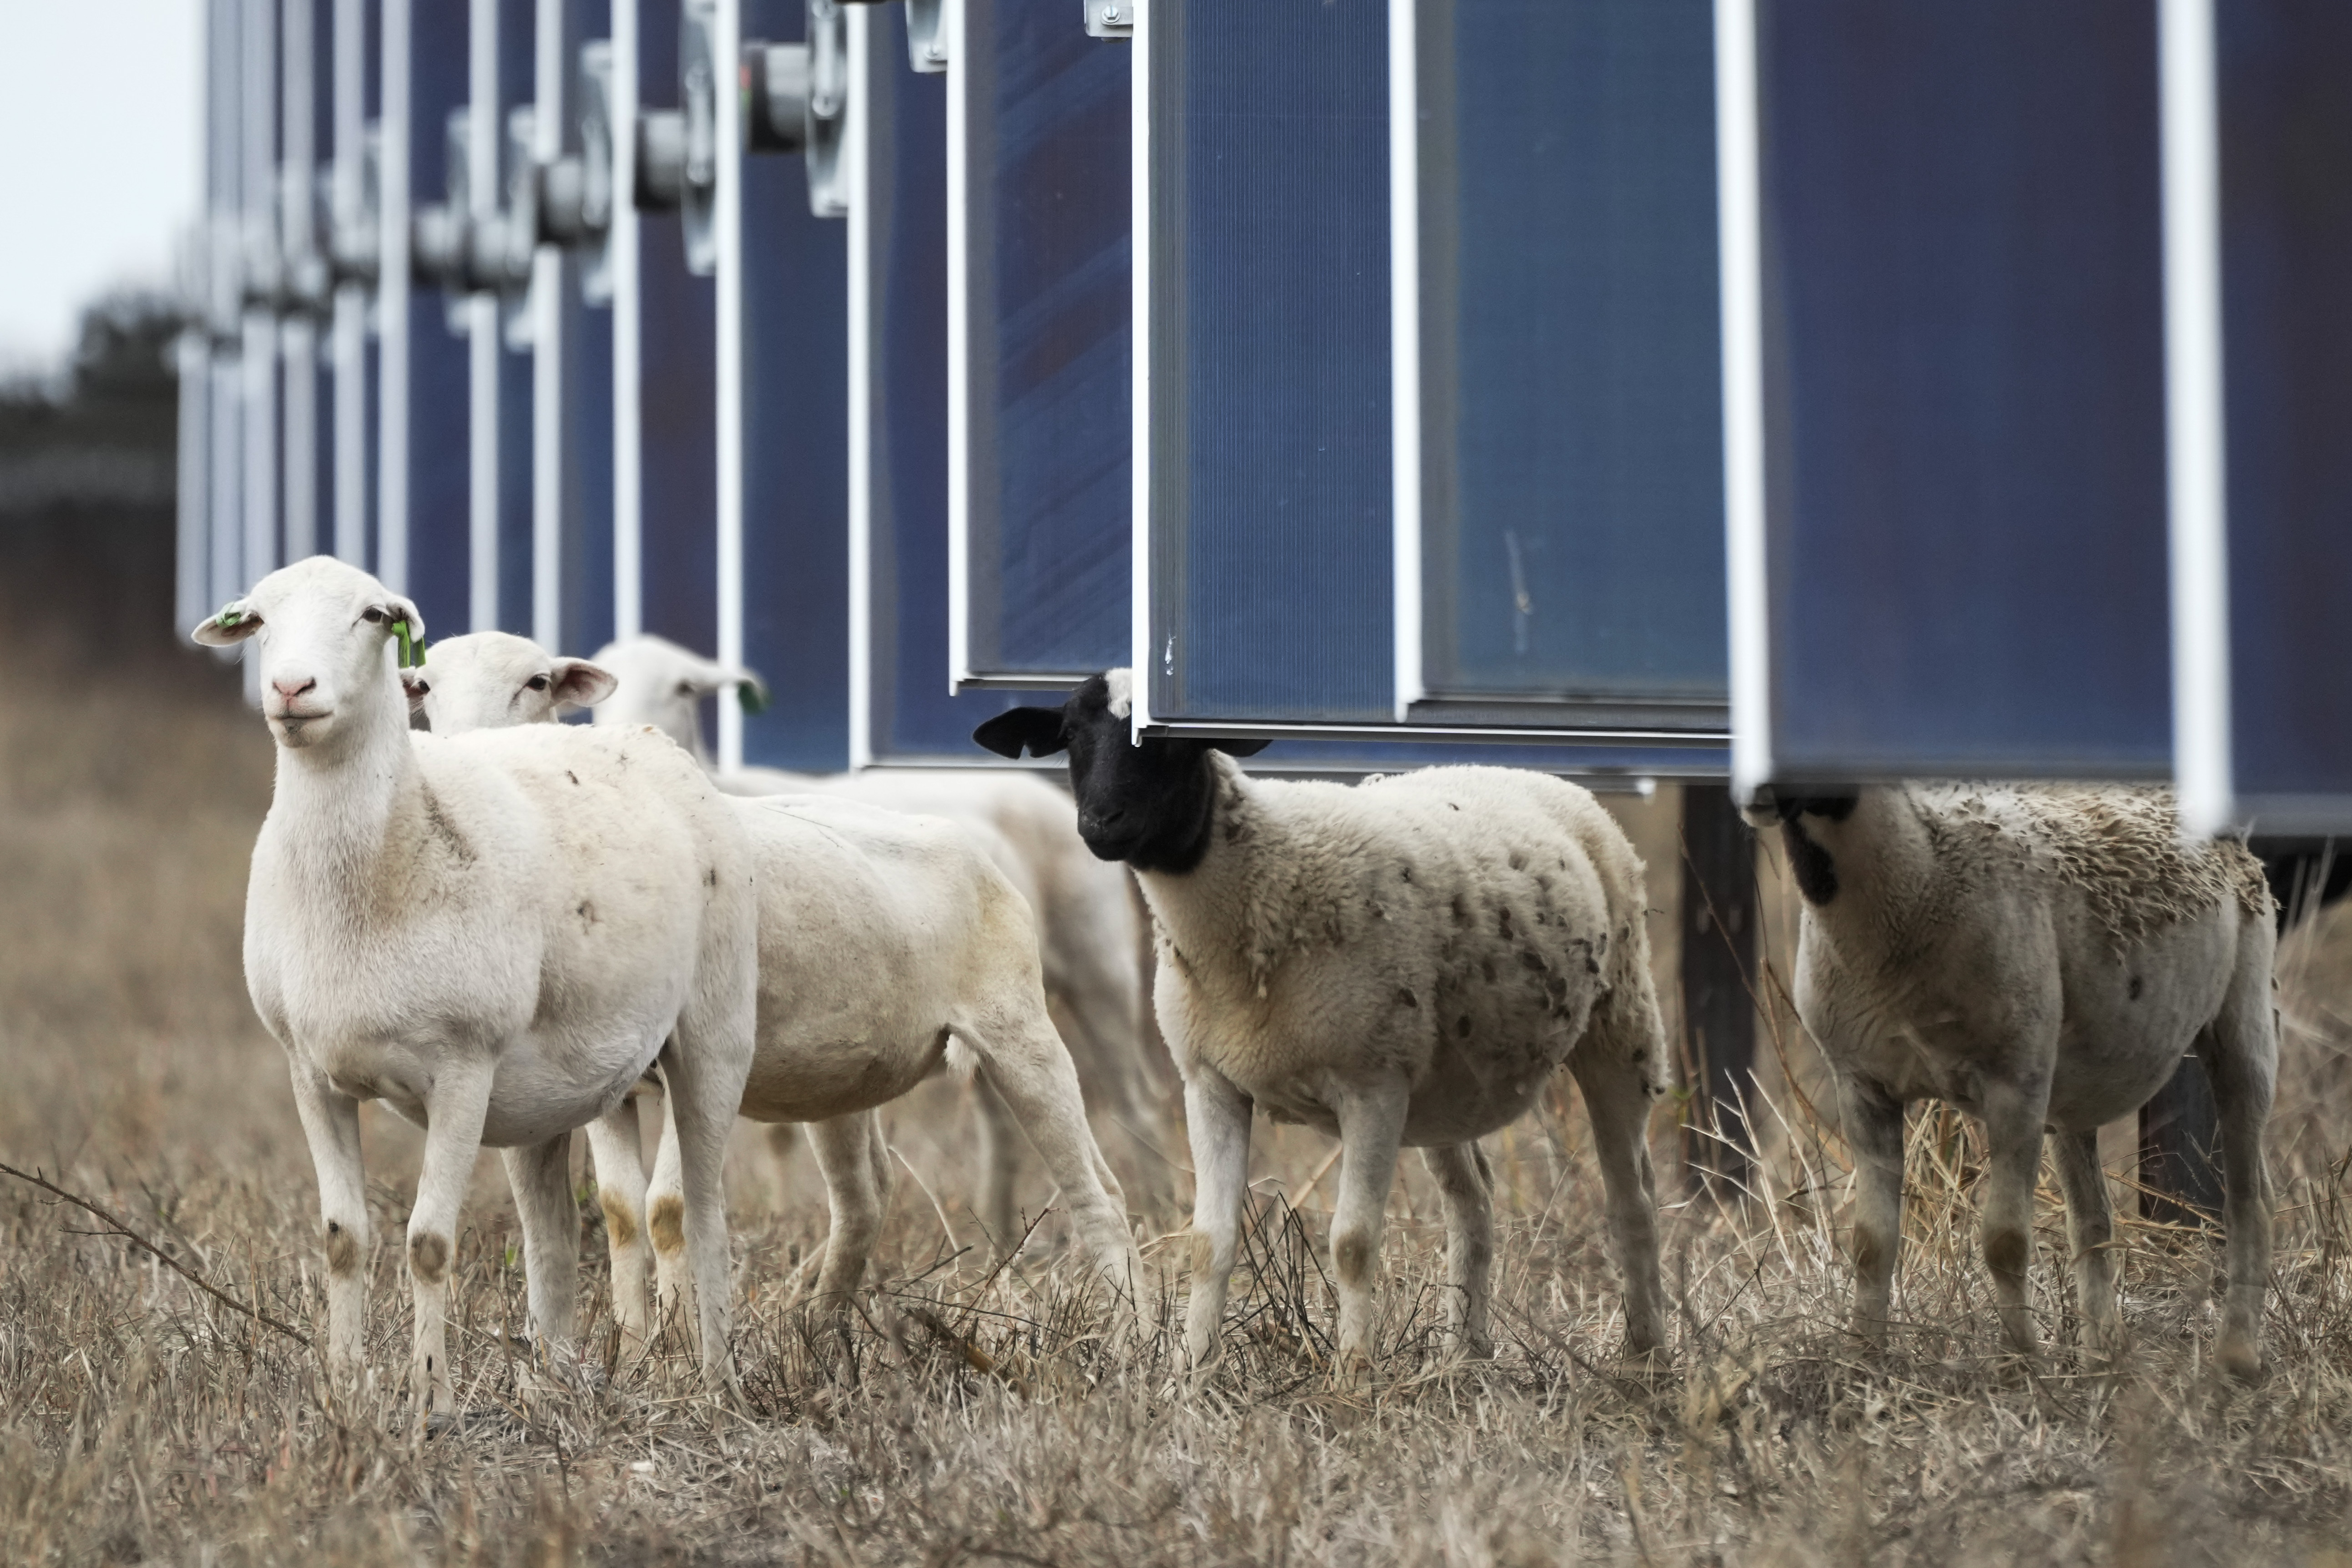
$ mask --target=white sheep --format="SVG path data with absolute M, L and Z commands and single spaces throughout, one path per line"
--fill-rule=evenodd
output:
M 1940 1097 L 1982 1120 L 1990 1152 L 1980 1233 L 2006 1336 L 2016 1352 L 2032 1353 L 2038 1338 L 2025 1299 L 2035 1184 L 2045 1128 L 2054 1132 L 2081 1310 L 2096 1335 L 2109 1338 L 2116 1321 L 2109 1198 L 2096 1148 L 2099 1126 L 2133 1113 L 2168 1081 L 2192 1047 L 2205 1064 L 2221 1115 L 2229 1264 L 2220 1360 L 2240 1376 L 2256 1374 L 2272 1230 L 2263 1140 L 2275 1078 L 2272 904 L 2260 863 L 2238 842 L 2186 845 L 2168 795 L 2137 789 L 1912 786 L 1777 795 L 1749 810 L 1759 826 L 1777 821 L 1804 905 L 1795 984 L 1798 1010 L 1839 1079 L 1845 1134 L 1856 1155 L 1854 1324 L 1867 1340 L 1884 1341 L 1900 1238 L 1906 1102 Z
M 766 1123 L 809 1123 L 833 1217 L 816 1287 L 838 1311 L 864 1273 L 890 1182 L 888 1157 L 871 1112 L 946 1065 L 981 1066 L 1046 1163 L 1097 1267 L 1130 1291 L 1138 1276 L 1119 1187 L 1090 1136 L 1068 1055 L 1047 1016 L 1033 920 L 1025 903 L 961 825 L 824 796 L 730 797 L 748 833 L 761 894 L 758 1048 L 746 1080 L 741 1113 Z M 524 637 L 480 633 L 441 642 L 425 670 L 410 672 L 409 693 L 441 735 L 553 719 L 561 706 L 608 693 L 614 678 L 592 663 L 553 657 Z M 666 1308 L 673 1298 L 677 1165 L 666 1128 L 649 1189 L 643 1178 L 634 1130 L 624 1110 L 590 1130 L 614 1265 L 616 1313 L 626 1333 L 643 1333 L 642 1237 L 651 1235 Z
M 719 777 L 721 788 L 745 795 L 803 792 L 833 794 L 895 810 L 944 816 L 966 825 L 1035 911 L 1045 984 L 1091 1107 L 1143 1146 L 1143 1174 L 1152 1180 L 1163 1167 L 1149 1140 L 1166 1098 L 1151 1067 L 1156 1049 L 1145 1040 L 1139 960 L 1146 942 L 1129 877 L 1090 856 L 1074 830 L 1068 795 L 1040 778 L 1016 770 L 887 770 L 819 776 L 750 766 Z M 597 722 L 652 723 L 709 764 L 698 713 L 702 698 L 764 690 L 756 673 L 707 660 L 657 636 L 637 636 L 606 645 L 593 662 L 618 679 L 618 689 L 595 705 Z M 1020 1143 L 1003 1107 L 983 1092 L 977 1106 L 987 1145 L 978 1211 L 1000 1238 L 1013 1223 L 1013 1156 Z
M 1653 1098 L 1666 1085 L 1664 1041 L 1649 968 L 1643 868 L 1622 833 L 1586 790 L 1540 773 L 1486 768 L 1438 768 L 1348 786 L 1250 779 L 1234 762 L 1264 743 L 1129 737 L 1129 672 L 1092 678 L 1060 708 L 1017 708 L 979 727 L 974 739 L 1003 756 L 1067 751 L 1080 833 L 1097 856 L 1125 860 L 1139 875 L 1159 931 L 1156 1010 L 1182 1076 L 1197 1187 L 1187 1352 L 1197 1365 L 1213 1356 L 1237 1241 L 1253 1108 L 1338 1134 L 1343 1146 L 1331 1245 L 1339 1295 L 1338 1349 L 1343 1369 L 1361 1370 L 1371 1352 L 1373 1279 L 1383 1213 L 1400 1146 L 1419 1146 L 1444 1199 L 1451 1326 L 1462 1350 L 1486 1352 L 1492 1174 L 1475 1141 L 1520 1115 L 1564 1062 L 1584 1091 L 1606 1189 L 1608 1218 L 1623 1281 L 1629 1348 L 1648 1353 L 1663 1342 L 1654 1201 L 1644 1135 Z
M 614 1107 L 658 1056 L 671 1089 L 682 1163 L 683 1237 L 698 1297 L 704 1373 L 716 1388 L 732 1385 L 720 1160 L 751 1062 L 757 994 L 758 902 L 740 815 L 663 736 L 551 726 L 452 739 L 412 732 L 390 648 L 424 634 L 417 608 L 363 572 L 324 556 L 276 571 L 193 633 L 215 647 L 254 637 L 264 711 L 278 746 L 275 795 L 253 854 L 243 953 L 257 1012 L 284 1048 L 320 1184 L 327 1257 L 330 1368 L 347 1376 L 362 1358 L 368 1226 L 357 1113 L 360 1100 L 381 1099 L 427 1134 L 405 1245 L 415 1309 L 414 1392 L 423 1408 L 449 1408 L 446 1310 L 459 1205 L 480 1147 L 501 1148 L 521 1215 L 532 1325 L 552 1354 L 568 1354 L 573 1335 L 578 1216 L 568 1172 L 569 1132 Z

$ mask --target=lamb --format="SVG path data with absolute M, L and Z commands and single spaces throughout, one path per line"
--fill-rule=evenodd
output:
M 276 571 L 194 631 L 214 647 L 254 638 L 264 710 L 278 748 L 275 795 L 252 857 L 244 961 L 256 1011 L 284 1049 L 321 1191 L 331 1373 L 348 1379 L 362 1361 L 368 1227 L 357 1113 L 360 1100 L 380 1099 L 427 1133 L 405 1244 L 415 1312 L 413 1394 L 424 1411 L 449 1409 L 446 1310 L 459 1206 L 480 1146 L 500 1148 L 521 1214 L 531 1325 L 552 1355 L 569 1355 L 575 1327 L 577 1218 L 567 1163 L 570 1131 L 613 1109 L 658 1056 L 670 1088 L 682 1170 L 682 1242 L 698 1291 L 703 1373 L 715 1390 L 732 1388 L 721 1169 L 724 1142 L 751 1064 L 759 934 L 751 848 L 738 813 L 664 736 L 551 727 L 451 739 L 412 732 L 388 649 L 423 636 L 417 607 L 359 569 L 320 555 Z
M 927 770 L 816 776 L 754 767 L 719 775 L 720 787 L 744 795 L 805 791 L 837 795 L 890 809 L 948 817 L 968 826 L 1034 910 L 1046 983 L 1090 1105 L 1145 1146 L 1142 1172 L 1148 1181 L 1165 1167 L 1145 1135 L 1160 1122 L 1163 1094 L 1144 1035 L 1139 956 L 1146 949 L 1130 878 L 1088 855 L 1074 829 L 1068 797 L 1042 779 L 1010 770 Z M 699 718 L 701 698 L 764 691 L 756 673 L 708 660 L 658 637 L 639 636 L 607 644 L 593 661 L 618 679 L 618 690 L 596 703 L 597 722 L 655 723 L 709 765 Z M 1013 1225 L 1012 1158 L 1019 1144 L 1003 1108 L 984 1093 L 978 1103 L 989 1147 L 978 1210 L 999 1238 Z
M 1462 1352 L 1486 1354 L 1492 1175 L 1476 1141 L 1524 1112 L 1563 1062 L 1578 1079 L 1591 1115 L 1624 1293 L 1628 1348 L 1644 1355 L 1664 1343 L 1654 1201 L 1644 1132 L 1653 1099 L 1667 1083 L 1664 1039 L 1649 969 L 1643 868 L 1623 835 L 1586 790 L 1548 775 L 1474 766 L 1432 769 L 1359 784 L 1253 780 L 1234 762 L 1264 743 L 1130 737 L 1130 672 L 1118 668 L 1087 680 L 1059 708 L 1017 707 L 979 727 L 974 740 L 1002 755 L 1068 753 L 1079 831 L 1091 851 L 1137 871 L 1158 930 L 1157 1014 L 1182 1076 L 1197 1188 L 1186 1350 L 1195 1366 L 1213 1359 L 1239 1231 L 1253 1108 L 1339 1135 L 1342 1158 L 1331 1244 L 1339 1294 L 1339 1357 L 1345 1374 L 1361 1375 L 1371 1352 L 1373 1272 L 1399 1147 L 1418 1146 L 1444 1198 L 1451 1331 Z
M 2132 1113 L 2166 1084 L 2192 1046 L 2207 1068 L 2222 1118 L 2229 1277 L 2219 1359 L 2237 1376 L 2256 1376 L 2272 1230 L 2263 1140 L 2275 1079 L 2276 1037 L 2271 997 L 2274 927 L 2262 866 L 2241 843 L 2185 846 L 2168 795 L 2121 788 L 1951 786 L 1780 793 L 1749 809 L 1759 826 L 1778 823 L 1804 905 L 1795 985 L 1799 1012 L 1838 1076 L 1846 1135 L 1856 1154 L 1854 1329 L 1871 1342 L 1884 1342 L 1900 1237 L 1906 1103 L 1939 1096 L 1982 1120 L 1990 1150 L 1981 1240 L 2007 1341 L 2031 1355 L 2038 1338 L 2025 1299 L 2033 1192 L 2044 1128 L 2055 1134 L 2077 1291 L 2085 1321 L 2105 1340 L 2116 1328 L 2110 1205 L 2095 1142 L 2100 1125 Z
M 946 1066 L 982 1067 L 1058 1182 L 1077 1229 L 1100 1271 L 1131 1293 L 1139 1268 L 1118 1185 L 1090 1136 L 1070 1059 L 1047 1016 L 1033 919 L 1018 894 L 961 825 L 823 796 L 729 797 L 749 836 L 760 888 L 760 984 L 756 1053 L 745 1086 L 742 1114 L 770 1123 L 808 1122 L 833 1215 L 816 1289 L 837 1313 L 864 1275 L 890 1182 L 889 1158 L 871 1112 Z M 442 735 L 554 717 L 559 706 L 609 695 L 614 677 L 587 661 L 557 658 L 522 637 L 483 633 L 444 641 L 408 691 Z M 620 1110 L 590 1129 L 614 1267 L 616 1313 L 626 1335 L 644 1334 L 643 1237 L 652 1236 L 666 1307 L 672 1301 L 676 1164 L 666 1129 L 648 1197 L 634 1129 Z

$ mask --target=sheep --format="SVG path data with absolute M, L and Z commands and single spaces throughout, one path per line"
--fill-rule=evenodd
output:
M 1237 1240 L 1253 1108 L 1339 1136 L 1341 1166 L 1331 1243 L 1340 1302 L 1337 1349 L 1343 1375 L 1361 1377 L 1371 1352 L 1373 1280 L 1383 1214 L 1400 1146 L 1419 1146 L 1444 1198 L 1451 1337 L 1464 1353 L 1486 1354 L 1492 1176 L 1476 1142 L 1533 1105 L 1553 1069 L 1566 1063 L 1584 1093 L 1604 1178 L 1610 1227 L 1623 1283 L 1628 1348 L 1644 1355 L 1664 1344 L 1654 1199 L 1644 1134 L 1652 1100 L 1667 1083 L 1664 1040 L 1649 967 L 1643 868 L 1622 833 L 1586 790 L 1544 774 L 1480 767 L 1435 768 L 1358 784 L 1254 780 L 1236 763 L 1264 743 L 1130 736 L 1130 672 L 1117 668 L 1084 682 L 1060 708 L 1018 707 L 978 727 L 975 741 L 1003 756 L 1067 754 L 1080 835 L 1097 857 L 1124 861 L 1138 874 L 1158 931 L 1157 1014 L 1181 1075 L 1197 1188 L 1185 1350 L 1195 1367 L 1213 1360 Z
M 614 676 L 586 660 L 551 656 L 528 637 L 493 630 L 445 638 L 434 647 L 429 668 L 404 668 L 399 673 L 413 712 L 422 715 L 431 731 L 446 735 L 556 720 L 609 699 L 616 684 Z
M 1144 1179 L 1162 1179 L 1165 1163 L 1147 1139 L 1164 1101 L 1142 1031 L 1144 1003 L 1138 960 L 1147 945 L 1129 878 L 1089 856 L 1074 830 L 1068 797 L 1042 779 L 1013 770 L 909 770 L 817 776 L 752 766 L 719 775 L 720 787 L 735 793 L 823 792 L 898 810 L 948 817 L 969 826 L 1035 912 L 1048 995 L 1055 1003 L 1090 1105 L 1142 1145 Z M 635 636 L 605 645 L 593 661 L 618 679 L 618 689 L 595 706 L 597 722 L 655 723 L 709 765 L 698 713 L 701 698 L 765 690 L 755 672 L 707 660 L 659 637 Z M 1013 1222 L 1013 1159 L 1020 1142 L 1003 1107 L 983 1091 L 977 1105 L 988 1147 L 978 1211 L 994 1236 L 1004 1237 Z
M 1778 824 L 1803 905 L 1795 989 L 1799 1013 L 1837 1076 L 1845 1132 L 1856 1156 L 1853 1327 L 1871 1344 L 1884 1343 L 1900 1237 L 1906 1103 L 1939 1097 L 1981 1119 L 1990 1152 L 1980 1235 L 2005 1336 L 2016 1352 L 2033 1354 L 2038 1337 L 2025 1300 L 2035 1184 L 2044 1128 L 2055 1134 L 2080 1309 L 2095 1335 L 2112 1341 L 2116 1321 L 2109 1198 L 2096 1149 L 2099 1126 L 2134 1112 L 2168 1082 L 2192 1045 L 2205 1063 L 2221 1111 L 2227 1194 L 2228 1281 L 2220 1359 L 2237 1376 L 2257 1375 L 2272 1227 L 2263 1140 L 2275 1078 L 2276 1041 L 2271 994 L 2274 930 L 2262 865 L 2238 842 L 2186 845 L 2168 794 L 2122 788 L 1915 785 L 1769 794 L 1748 810 L 1758 826 Z
M 740 815 L 659 734 L 548 727 L 452 739 L 412 732 L 388 648 L 423 637 L 417 607 L 362 571 L 322 555 L 279 569 L 194 630 L 200 644 L 254 642 L 264 712 L 278 746 L 275 795 L 252 856 L 243 957 L 255 1009 L 288 1054 L 295 1098 L 319 1179 L 327 1262 L 330 1373 L 348 1380 L 361 1364 L 368 1236 L 357 1103 L 377 1098 L 427 1134 L 405 1248 L 415 1305 L 413 1395 L 424 1413 L 450 1406 L 445 1317 L 459 1206 L 479 1147 L 500 1148 L 522 1222 L 531 1326 L 553 1356 L 569 1356 L 574 1333 L 577 1215 L 568 1173 L 569 1132 L 613 1108 L 658 1056 L 671 1089 L 682 1173 L 682 1238 L 698 1295 L 703 1373 L 714 1391 L 732 1390 L 720 1160 L 751 1063 L 757 993 L 758 903 Z
M 1034 922 L 1026 905 L 963 826 L 816 795 L 730 798 L 750 838 L 760 893 L 758 1045 L 745 1086 L 742 1114 L 769 1123 L 809 1122 L 833 1220 L 817 1275 L 817 1293 L 838 1313 L 864 1274 L 890 1183 L 889 1157 L 871 1112 L 943 1067 L 982 1067 L 1045 1159 L 1100 1271 L 1131 1291 L 1139 1267 L 1123 1216 L 1123 1195 L 1087 1127 L 1076 1076 L 1046 1011 Z M 445 640 L 406 686 L 441 735 L 553 719 L 562 704 L 609 694 L 614 678 L 589 662 L 554 658 L 524 637 L 488 634 Z M 643 1244 L 653 1237 L 665 1309 L 673 1301 L 676 1228 L 663 1220 L 676 1186 L 676 1162 L 666 1129 L 650 1190 L 643 1176 L 635 1131 L 620 1110 L 590 1129 L 614 1267 L 616 1313 L 626 1335 L 644 1335 Z

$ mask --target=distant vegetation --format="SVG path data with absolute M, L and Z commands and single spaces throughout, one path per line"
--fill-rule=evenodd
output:
M 85 650 L 149 658 L 167 650 L 171 638 L 177 384 L 170 356 L 179 321 L 172 300 L 147 292 L 103 297 L 84 311 L 77 350 L 57 376 L 0 383 L 0 610 L 18 628 L 30 620 Z

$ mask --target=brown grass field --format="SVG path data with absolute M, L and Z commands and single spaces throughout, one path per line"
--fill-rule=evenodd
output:
M 746 1162 L 732 1205 L 744 1412 L 705 1402 L 688 1355 L 667 1352 L 585 1388 L 546 1384 L 508 1348 L 522 1314 L 516 1226 L 494 1162 L 484 1160 L 464 1222 L 453 1310 L 465 1429 L 425 1438 L 403 1415 L 407 1310 L 398 1250 L 420 1140 L 386 1114 L 365 1121 L 374 1204 L 370 1391 L 336 1399 L 309 1350 L 202 1293 L 82 1211 L 0 1178 L 0 1563 L 2352 1563 L 2352 1233 L 2341 1182 L 2352 1143 L 2352 922 L 2322 921 L 2282 957 L 2284 1061 L 2273 1158 L 2282 1217 L 2264 1384 L 2244 1390 L 2210 1369 L 2211 1238 L 2124 1221 L 2126 1316 L 2135 1342 L 2115 1373 L 2078 1355 L 2058 1200 L 2045 1192 L 2034 1283 L 2052 1349 L 2032 1367 L 2002 1354 L 1971 1229 L 1972 1134 L 1948 1114 L 1919 1118 L 1895 1344 L 1872 1362 L 1843 1333 L 1844 1168 L 1800 1032 L 1780 1006 L 1765 1018 L 1772 1153 L 1757 1194 L 1725 1205 L 1685 1188 L 1673 1103 L 1656 1113 L 1675 1345 L 1662 1370 L 1625 1368 L 1583 1117 L 1563 1079 L 1549 1110 L 1492 1140 L 1501 1183 L 1496 1359 L 1465 1366 L 1436 1353 L 1438 1235 L 1427 1178 L 1411 1161 L 1391 1210 L 1379 1380 L 1367 1393 L 1335 1390 L 1322 1369 L 1333 1310 L 1318 1261 L 1328 1221 L 1319 1138 L 1260 1129 L 1256 1226 L 1219 1367 L 1196 1387 L 1179 1378 L 1166 1326 L 1180 1318 L 1180 1210 L 1138 1215 L 1162 1284 L 1157 1343 L 1112 1356 L 1047 1224 L 1011 1268 L 990 1269 L 961 1198 L 971 1148 L 955 1087 L 939 1084 L 893 1110 L 890 1133 L 908 1164 L 847 1347 L 828 1345 L 778 1292 L 788 1266 L 823 1236 L 823 1198 L 804 1153 L 781 1207 Z M 95 665 L 73 641 L 18 634 L 0 653 L 0 1159 L 93 1197 L 207 1282 L 305 1331 L 320 1315 L 314 1184 L 278 1052 L 246 1003 L 237 946 L 247 856 L 269 792 L 270 743 L 227 672 L 192 654 Z M 1675 893 L 1673 794 L 1624 812 L 1653 867 L 1664 935 Z M 602 1236 L 583 1205 L 589 1345 L 606 1344 Z M 1175 1179 L 1122 1167 L 1130 1192 L 1188 1189 L 1174 1116 L 1158 1131 Z M 1771 879 L 1776 952 L 1784 954 L 1789 896 Z

